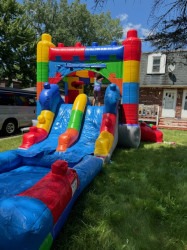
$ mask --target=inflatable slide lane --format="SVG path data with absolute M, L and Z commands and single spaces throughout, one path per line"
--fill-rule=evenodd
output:
M 80 128 L 81 130 L 82 121 L 86 105 L 87 105 L 88 99 L 87 101 L 87 97 L 85 94 L 81 94 L 77 96 L 74 102 L 70 118 L 66 132 L 61 135 L 60 135 L 58 144 L 57 151 L 64 151 L 74 143 L 75 143 L 79 136 Z

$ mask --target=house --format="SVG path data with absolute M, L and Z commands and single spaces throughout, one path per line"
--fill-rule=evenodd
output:
M 10 85 L 9 86 L 8 78 L 3 78 L 5 79 L 0 79 L 0 87 L 9 87 L 20 89 L 21 87 L 21 81 L 17 80 L 18 79 L 13 79 L 10 87 Z
M 151 122 L 157 117 L 157 124 L 159 128 L 167 128 L 182 129 L 187 130 L 187 49 L 182 51 L 177 51 L 154 53 L 143 53 L 141 58 L 140 79 L 140 99 L 139 101 L 141 110 L 139 112 L 139 119 Z M 151 111 L 151 108 L 156 107 L 157 111 L 153 114 L 145 109 L 148 107 Z

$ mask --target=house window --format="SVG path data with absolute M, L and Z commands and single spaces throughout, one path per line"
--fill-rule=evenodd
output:
M 150 54 L 148 57 L 147 70 L 147 74 L 163 74 L 165 73 L 166 59 L 166 55 L 164 54 L 158 53 L 154 53 L 156 54 Z
M 157 73 L 161 72 L 160 71 L 160 59 L 162 59 L 158 56 L 154 57 L 153 58 L 153 63 L 152 68 L 152 72 Z

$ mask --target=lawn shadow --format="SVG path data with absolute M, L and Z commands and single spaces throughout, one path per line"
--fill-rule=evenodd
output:
M 147 143 L 142 143 L 138 149 L 116 149 L 112 157 L 110 164 L 104 166 L 101 172 L 89 186 L 83 192 L 76 202 L 64 227 L 52 247 L 53 250 L 62 249 L 157 249 L 184 249 L 187 242 L 186 226 L 187 224 L 186 214 L 187 174 L 187 147 L 184 145 L 176 145 Z

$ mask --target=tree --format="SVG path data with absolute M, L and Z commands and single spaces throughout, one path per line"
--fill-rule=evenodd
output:
M 53 38 L 53 43 L 61 42 L 65 44 L 65 46 L 72 46 L 78 41 L 85 45 L 90 45 L 94 41 L 99 42 L 99 44 L 103 44 L 110 43 L 113 39 L 117 40 L 121 39 L 123 34 L 119 19 L 112 19 L 110 13 L 95 15 L 91 14 L 87 9 L 85 4 L 81 4 L 80 0 L 76 0 L 69 5 L 67 0 L 62 0 L 58 1 L 54 0 L 46 0 L 45 2 L 42 0 L 25 0 L 24 4 L 27 15 L 30 19 L 30 22 L 37 34 L 37 37 L 41 36 L 42 33 L 49 33 Z
M 35 44 L 33 43 L 34 35 L 33 31 L 30 28 L 24 18 L 24 14 L 23 7 L 18 3 L 14 0 L 1 0 L 0 5 L 0 79 L 7 78 L 9 85 L 11 84 L 13 79 L 21 80 L 24 86 L 28 86 L 35 82 L 35 80 L 33 68 L 35 67 L 34 58 Z
M 55 30 L 58 24 L 59 7 L 59 6 L 56 0 L 45 0 L 47 1 L 39 0 L 24 0 L 23 2 L 23 6 L 26 17 L 27 15 L 27 20 L 30 24 L 30 26 L 35 32 L 36 39 L 39 40 L 41 35 L 42 34 L 46 32 L 47 30 L 50 32 L 55 32 Z
M 95 36 L 91 38 L 93 42 L 94 41 L 99 43 L 97 44 L 103 45 L 108 44 L 112 41 L 119 41 L 119 39 L 121 39 L 123 34 L 123 30 L 121 26 L 120 25 L 120 21 L 119 19 L 115 19 L 113 20 L 112 21 L 110 12 L 106 12 L 108 13 L 102 13 L 98 15 L 94 15 L 93 17 L 93 21 L 94 25 L 93 32 L 92 36 Z
M 87 9 L 85 4 L 80 4 L 80 0 L 75 0 L 74 2 L 69 5 L 67 5 L 66 0 L 61 0 L 60 12 L 59 19 L 58 33 L 60 34 L 58 37 L 58 41 L 62 41 L 66 46 L 72 46 L 78 41 L 85 45 L 89 44 L 91 34 L 92 34 L 93 29 L 92 16 L 90 12 Z
M 95 8 L 100 7 L 102 8 L 105 2 L 106 4 L 107 0 L 94 0 L 95 6 Z
M 166 1 L 160 0 L 155 0 L 153 5 L 152 10 L 150 17 L 153 21 L 152 31 L 150 35 L 145 39 L 150 42 L 158 49 L 178 49 L 187 47 L 186 36 L 187 38 L 187 0 L 178 0 L 172 1 L 164 0 Z M 158 17 L 157 13 L 161 13 Z M 164 8 L 164 12 L 162 11 Z

